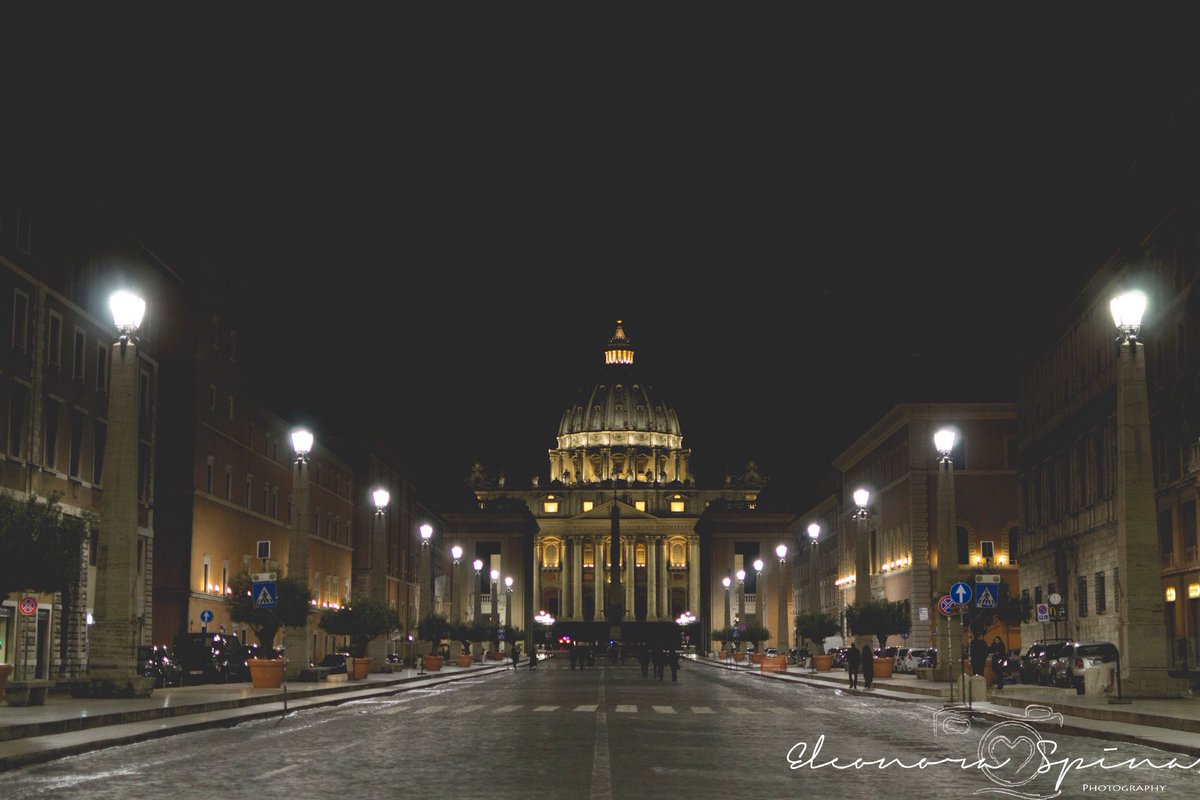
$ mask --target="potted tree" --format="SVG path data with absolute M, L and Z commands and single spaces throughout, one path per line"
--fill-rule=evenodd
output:
M 439 671 L 443 665 L 443 658 L 439 654 L 441 642 L 449 636 L 449 622 L 445 616 L 434 612 L 429 612 L 418 623 L 418 640 L 429 642 L 431 646 L 429 655 L 424 656 L 424 669 L 428 672 Z
M 253 686 L 257 688 L 278 688 L 283 683 L 285 663 L 283 658 L 275 657 L 274 639 L 282 627 L 301 627 L 306 625 L 311 607 L 312 594 L 304 580 L 293 575 L 277 582 L 275 607 L 258 607 L 252 595 L 252 577 L 243 571 L 230 584 L 231 592 L 228 599 L 231 619 L 235 622 L 246 624 L 254 634 L 259 643 L 260 657 L 247 660 Z
M 449 638 L 461 644 L 461 652 L 455 657 L 456 665 L 460 667 L 470 667 L 474 661 L 471 654 L 472 634 L 472 623 L 457 622 L 450 625 Z
M 351 650 L 351 663 L 348 667 L 348 678 L 357 680 L 366 679 L 374 660 L 367 656 L 367 649 L 371 641 L 380 636 L 399 629 L 400 623 L 397 611 L 384 600 L 370 597 L 352 598 L 345 607 L 323 611 L 319 625 L 324 630 L 333 635 L 344 635 L 349 637 Z
M 757 623 L 747 623 L 741 634 L 742 640 L 753 644 L 753 650 L 748 657 L 750 662 L 761 666 L 765 654 L 762 651 L 760 647 L 761 643 L 770 639 L 771 637 L 769 630 L 763 626 Z
M 861 604 L 855 604 L 847 607 L 847 623 L 854 635 L 876 636 L 882 649 L 890 636 L 911 632 L 911 618 L 905 601 L 890 601 L 880 598 L 874 598 Z M 894 659 L 878 658 L 872 662 L 874 678 L 891 678 Z
M 795 619 L 796 629 L 800 636 L 809 640 L 814 645 L 813 666 L 818 671 L 831 671 L 833 655 L 824 653 L 824 642 L 826 638 L 841 633 L 841 627 L 837 620 L 826 612 L 806 611 L 797 615 Z
M 469 641 L 474 647 L 472 652 L 473 660 L 478 663 L 482 663 L 484 659 L 484 643 L 492 640 L 494 637 L 491 626 L 485 620 L 479 619 L 475 619 L 469 625 Z
M 728 656 L 727 644 L 731 639 L 731 629 L 727 627 L 712 630 L 711 636 L 712 639 L 720 643 L 721 646 L 718 652 L 718 656 L 721 660 L 725 660 Z

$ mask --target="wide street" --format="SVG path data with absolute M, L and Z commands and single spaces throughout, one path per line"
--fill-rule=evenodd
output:
M 643 676 L 634 660 L 614 668 L 601 661 L 592 671 L 571 671 L 565 658 L 554 658 L 531 671 L 525 668 L 374 699 L 293 713 L 287 717 L 186 734 L 94 752 L 6 773 L 0 795 L 6 798 L 127 798 L 131 796 L 188 799 L 335 797 L 351 793 L 357 798 L 456 796 L 499 798 L 786 797 L 837 797 L 863 791 L 957 797 L 1008 787 L 1027 797 L 1051 797 L 1064 763 L 1036 776 L 1037 766 L 1069 759 L 1116 764 L 1132 758 L 1153 760 L 1131 769 L 1066 768 L 1061 797 L 1087 796 L 1098 791 L 1084 786 L 1163 786 L 1160 796 L 1194 796 L 1200 779 L 1194 770 L 1167 768 L 1172 754 L 1136 745 L 1038 733 L 1015 722 L 970 721 L 933 703 L 906 703 L 757 678 L 749 674 L 685 661 L 677 683 Z M 991 774 L 969 764 L 980 757 L 981 741 L 990 763 L 1008 762 Z M 904 763 L 843 768 L 826 763 L 836 758 L 840 766 L 883 758 Z M 818 757 L 806 763 L 820 737 L 824 737 Z M 1187 767 L 1194 759 L 1181 755 L 1177 762 Z M 1033 754 L 1039 738 L 1045 758 Z

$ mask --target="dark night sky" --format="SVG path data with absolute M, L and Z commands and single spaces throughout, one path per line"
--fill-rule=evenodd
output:
M 535 469 L 544 476 L 559 417 L 577 385 L 591 381 L 618 316 L 637 346 L 639 373 L 674 402 L 699 475 L 714 480 L 752 458 L 795 501 L 841 449 L 897 402 L 1016 399 L 1017 367 L 1099 264 L 1133 233 L 1132 190 L 1141 157 L 1163 139 L 1197 83 L 1185 49 L 1163 45 L 1161 32 L 1111 18 L 1088 33 L 1042 20 L 1033 36 L 1010 24 L 989 39 L 947 39 L 926 31 L 876 47 L 808 30 L 785 48 L 744 38 L 732 49 L 713 38 L 652 43 L 645 33 L 611 48 L 566 40 L 541 49 L 530 38 L 483 50 L 455 46 L 444 28 L 424 58 L 382 54 L 344 39 L 306 60 L 299 45 L 265 45 L 235 71 L 200 61 L 187 69 L 142 71 L 134 58 L 85 96 L 87 138 L 59 130 L 71 170 L 133 219 L 165 214 L 192 239 L 204 239 L 245 274 L 258 316 L 241 324 L 248 357 L 261 359 L 264 391 L 279 410 L 327 428 L 364 427 L 398 446 L 429 485 L 457 481 L 475 460 L 522 486 Z

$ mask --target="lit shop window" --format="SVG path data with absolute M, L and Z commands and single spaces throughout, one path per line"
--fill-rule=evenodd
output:
M 547 495 L 543 503 L 543 509 L 544 513 L 558 513 L 559 505 L 555 495 Z

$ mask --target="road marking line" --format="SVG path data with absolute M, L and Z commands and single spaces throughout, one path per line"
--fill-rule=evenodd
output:
M 729 711 L 736 714 L 749 714 L 753 713 L 748 708 L 740 707 L 730 707 Z
M 538 706 L 533 709 L 534 712 L 543 712 L 554 711 L 560 707 L 556 705 L 544 705 L 542 706 Z
M 506 705 L 496 708 L 495 711 L 497 713 L 505 713 L 514 711 L 521 708 L 521 705 Z
M 694 706 L 690 708 L 694 713 L 701 714 L 710 714 L 715 713 L 710 707 L 704 706 Z
M 298 768 L 301 764 L 293 764 L 284 767 L 254 776 L 258 780 L 266 779 L 285 772 Z
M 484 708 L 484 704 L 473 704 L 471 705 L 463 706 L 452 713 L 459 714 L 471 713 L 478 710 Z
M 630 704 L 617 704 L 615 710 L 618 713 L 637 713 L 637 706 Z
M 352 747 L 359 746 L 362 742 L 353 742 L 334 748 L 330 748 L 323 751 L 327 754 L 336 753 L 344 751 Z
M 655 712 L 665 714 L 674 714 L 676 713 L 675 709 L 671 706 L 660 706 L 656 705 L 652 707 Z
M 594 755 L 590 796 L 590 800 L 611 800 L 612 796 L 611 774 L 609 760 L 609 750 L 605 712 L 599 712 L 596 716 L 596 739 L 594 747 Z M 603 699 L 603 689 L 601 689 L 601 699 Z
M 828 709 L 816 707 L 809 707 L 804 709 L 805 712 L 811 712 L 823 714 L 835 714 L 836 712 Z
M 443 710 L 446 706 L 438 705 L 433 705 L 424 707 L 415 711 L 414 714 L 425 714 L 432 713 Z
M 572 710 L 579 712 L 579 711 L 588 712 L 594 712 L 598 709 L 598 705 L 580 705 Z

